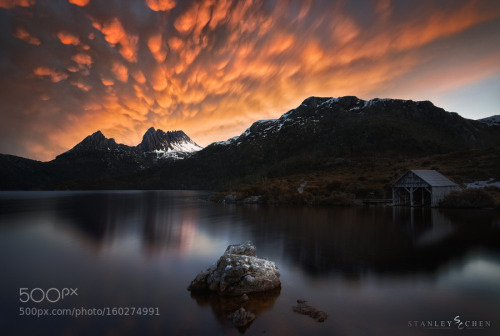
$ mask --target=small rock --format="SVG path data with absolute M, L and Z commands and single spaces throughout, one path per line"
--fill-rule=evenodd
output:
M 241 298 L 242 301 L 245 302 L 249 300 L 249 298 L 247 294 L 243 294 Z
M 237 202 L 238 198 L 237 196 L 232 194 L 229 194 L 225 196 L 223 200 L 223 203 L 228 203 L 233 204 Z
M 327 319 L 328 315 L 323 311 L 319 310 L 316 308 L 307 304 L 305 300 L 297 299 L 298 306 L 296 306 L 292 307 L 293 311 L 301 314 L 310 316 L 318 322 L 323 322 Z
M 253 313 L 249 312 L 248 312 L 242 307 L 241 307 L 233 313 L 228 316 L 227 318 L 237 327 L 243 327 L 247 325 L 253 321 L 256 317 Z
M 304 181 L 304 182 L 300 184 L 299 188 L 297 190 L 299 194 L 302 194 L 304 192 L 304 188 L 307 186 L 308 182 L 309 181 Z
M 257 204 L 261 203 L 262 199 L 262 196 L 251 196 L 242 200 L 242 203 L 245 204 Z

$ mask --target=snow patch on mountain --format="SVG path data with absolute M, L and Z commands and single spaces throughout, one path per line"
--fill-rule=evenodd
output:
M 500 188 L 500 182 L 495 182 L 495 179 L 493 178 L 488 179 L 490 180 L 482 181 L 476 181 L 471 183 L 467 183 L 466 186 L 468 188 L 483 188 L 491 186 L 498 187 Z
M 500 115 L 495 115 L 486 118 L 478 119 L 477 121 L 487 124 L 489 126 L 500 126 Z
M 221 146 L 226 146 L 235 143 L 239 136 L 236 136 L 224 141 L 215 142 L 210 145 L 216 145 L 216 146 L 220 145 Z

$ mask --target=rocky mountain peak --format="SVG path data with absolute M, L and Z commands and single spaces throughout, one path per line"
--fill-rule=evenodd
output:
M 165 132 L 159 129 L 155 131 L 155 128 L 151 127 L 146 132 L 141 143 L 136 147 L 139 149 L 146 152 L 157 151 L 178 151 L 193 152 L 202 148 L 196 144 L 182 131 L 169 131 Z
M 91 135 L 87 136 L 84 140 L 74 147 L 74 149 L 98 149 L 113 148 L 117 146 L 117 144 L 113 138 L 106 138 L 101 131 L 97 131 Z

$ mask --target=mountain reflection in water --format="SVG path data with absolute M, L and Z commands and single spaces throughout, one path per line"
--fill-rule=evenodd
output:
M 185 289 L 197 273 L 219 258 L 229 244 L 250 240 L 257 246 L 257 255 L 274 260 L 282 272 L 282 292 L 251 303 L 257 318 L 247 331 L 259 333 L 265 330 L 300 335 L 311 322 L 305 317 L 293 315 L 291 308 L 297 299 L 316 300 L 332 317 L 314 331 L 318 334 L 349 334 L 347 324 L 353 307 L 368 321 L 358 327 L 367 332 L 376 325 L 386 335 L 394 332 L 419 335 L 422 330 L 407 330 L 406 319 L 420 317 L 431 312 L 440 316 L 428 318 L 447 318 L 456 311 L 443 311 L 444 303 L 432 302 L 433 309 L 427 310 L 425 302 L 417 303 L 392 302 L 393 296 L 383 299 L 401 308 L 389 318 L 381 310 L 370 305 L 374 297 L 362 293 L 382 293 L 388 290 L 383 283 L 384 279 L 397 283 L 396 290 L 407 287 L 405 297 L 414 300 L 413 287 L 427 286 L 429 301 L 442 279 L 456 285 L 456 299 L 448 297 L 449 302 L 462 303 L 462 290 L 482 295 L 475 303 L 463 301 L 463 307 L 475 307 L 483 319 L 490 317 L 493 312 L 486 313 L 487 307 L 500 305 L 500 285 L 489 286 L 500 268 L 500 214 L 495 211 L 446 210 L 422 208 L 385 207 L 321 208 L 308 207 L 219 205 L 207 201 L 209 193 L 185 191 L 115 191 L 107 192 L 0 192 L 0 269 L 10 275 L 0 293 L 0 301 L 17 308 L 19 287 L 50 287 L 60 283 L 99 290 L 101 294 L 83 296 L 80 303 L 113 305 L 140 302 L 151 305 L 164 305 L 162 319 L 154 322 L 141 321 L 129 334 L 140 334 L 138 326 L 156 328 L 156 334 L 196 333 L 201 330 L 214 335 L 230 330 L 225 317 L 235 304 L 216 296 L 191 296 Z M 57 333 L 63 326 L 69 330 L 81 321 L 59 319 L 57 324 L 39 318 L 39 327 Z M 113 325 L 123 320 L 102 320 L 95 324 L 83 324 L 90 334 L 109 322 L 111 330 L 117 330 Z M 282 318 L 290 325 L 273 326 L 271 319 Z M 40 269 L 40 262 L 54 256 L 59 260 L 44 264 L 45 270 Z M 17 315 L 10 320 L 10 327 L 24 323 Z M 217 330 L 207 313 L 207 307 L 218 325 Z M 330 303 L 332 295 L 343 301 Z M 365 300 L 365 307 L 358 305 L 357 300 Z M 326 287 L 331 294 L 322 295 Z M 484 308 L 482 297 L 488 298 Z

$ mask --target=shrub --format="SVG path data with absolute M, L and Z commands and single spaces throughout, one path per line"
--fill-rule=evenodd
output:
M 489 193 L 482 189 L 470 188 L 459 191 L 454 191 L 449 194 L 440 201 L 440 206 L 448 208 L 465 208 L 470 209 L 493 208 L 495 205 L 495 200 Z

